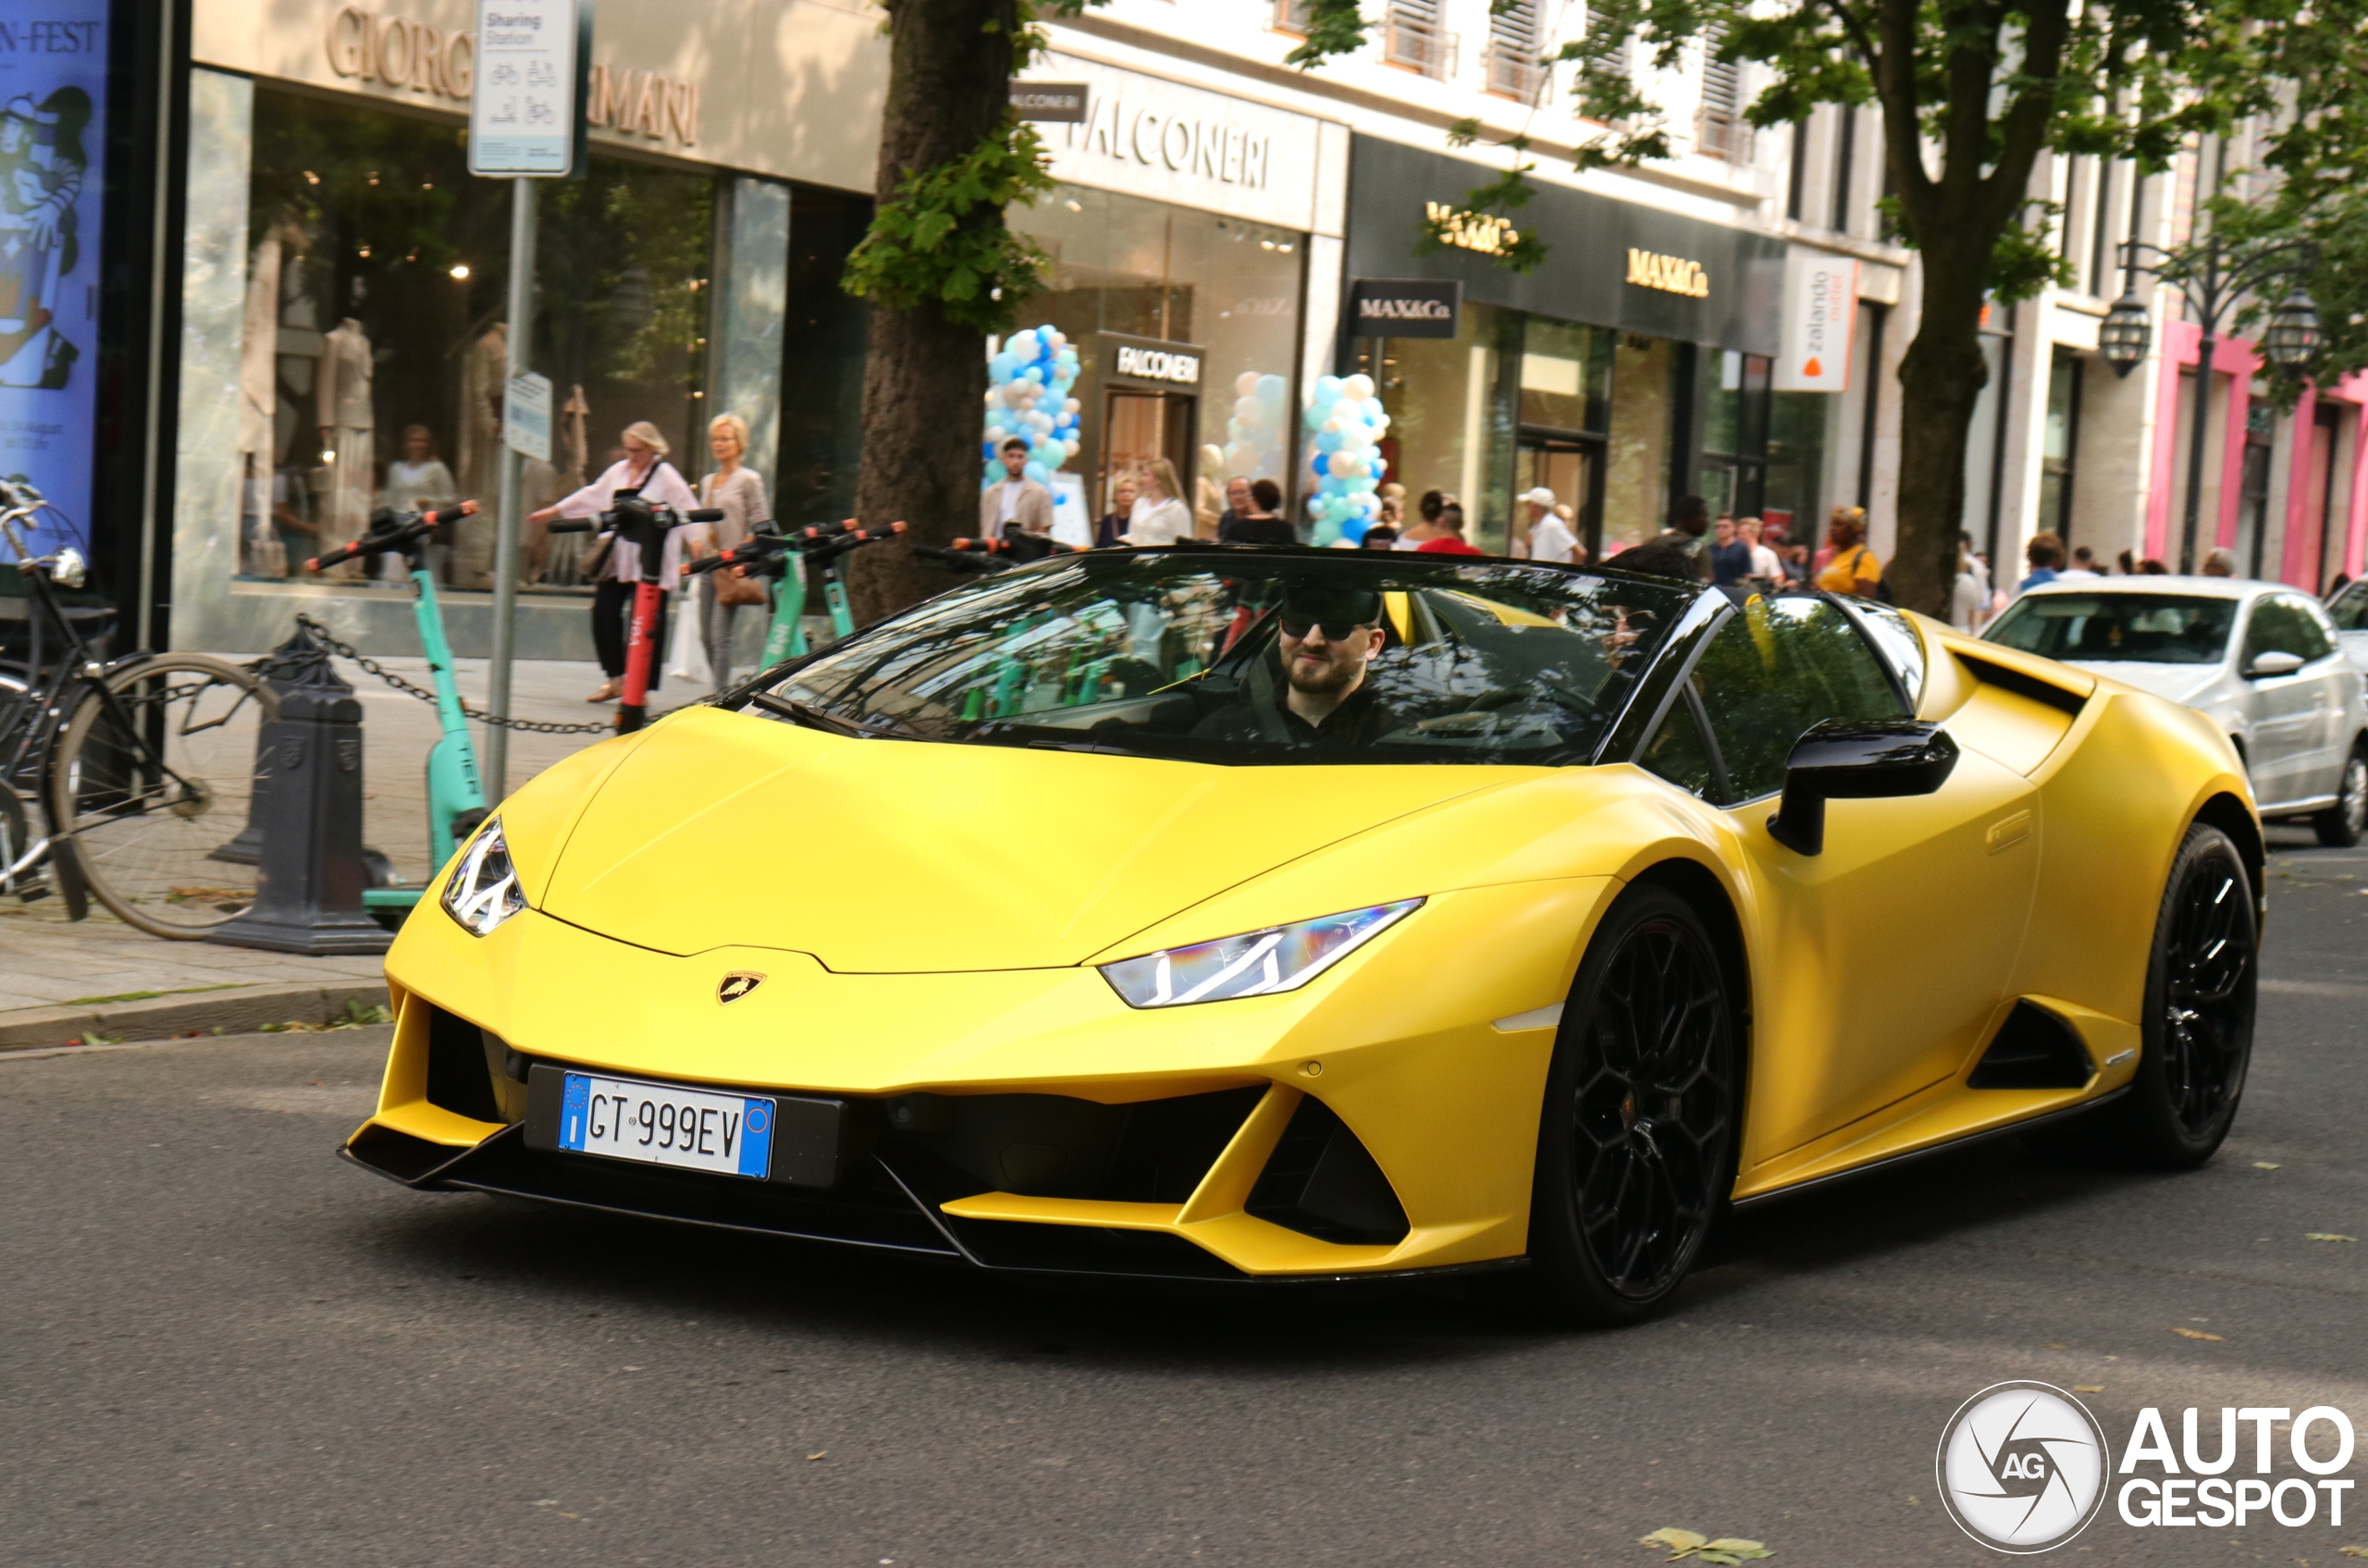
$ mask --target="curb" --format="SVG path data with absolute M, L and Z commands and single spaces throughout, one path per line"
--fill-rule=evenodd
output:
M 302 1023 L 323 1024 L 339 1020 L 352 1003 L 366 1007 L 389 1006 L 389 995 L 384 982 L 350 982 L 327 986 L 295 984 L 264 985 L 86 1008 L 64 1007 L 29 1008 L 0 1013 L 0 1052 L 62 1046 L 97 1035 L 111 1041 L 158 1040 L 189 1033 L 249 1033 L 269 1024 Z

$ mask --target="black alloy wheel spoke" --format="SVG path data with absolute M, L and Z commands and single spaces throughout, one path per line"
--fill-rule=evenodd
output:
M 1723 1002 L 1712 957 L 1686 931 L 1655 921 L 1632 932 L 1609 965 L 1586 1025 L 1591 1070 L 1572 1097 L 1574 1179 L 1580 1236 L 1606 1281 L 1621 1293 L 1643 1298 L 1666 1288 L 1688 1263 L 1691 1244 L 1718 1195 L 1708 1190 L 1730 1119 L 1729 1090 L 1720 1056 Z
M 2242 920 L 2245 887 L 2222 867 L 2205 862 L 2192 867 L 2179 890 L 2165 961 L 2163 1029 L 2164 1085 L 2174 1117 L 2188 1132 L 2201 1134 L 2221 1115 L 2239 1087 L 2245 1024 L 2250 1012 L 2254 955 Z

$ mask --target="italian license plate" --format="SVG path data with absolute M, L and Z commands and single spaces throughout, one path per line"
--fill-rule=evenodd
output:
M 769 1176 L 776 1108 L 774 1100 L 573 1072 L 566 1073 L 557 1144 L 560 1149 L 655 1165 L 761 1179 Z

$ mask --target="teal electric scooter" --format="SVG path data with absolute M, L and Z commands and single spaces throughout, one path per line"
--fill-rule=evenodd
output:
M 807 595 L 804 562 L 812 561 L 821 575 L 823 594 L 834 637 L 844 638 L 855 631 L 851 610 L 835 562 L 838 557 L 857 547 L 903 534 L 906 525 L 898 522 L 884 529 L 864 529 L 850 520 L 838 524 L 814 525 L 788 535 L 758 530 L 735 547 L 691 564 L 687 570 L 695 574 L 732 568 L 745 576 L 763 576 L 775 580 L 775 608 L 758 668 L 766 668 L 810 651 L 803 624 Z
M 370 532 L 352 544 L 305 563 L 314 574 L 348 561 L 392 551 L 403 556 L 413 589 L 416 627 L 430 671 L 442 736 L 428 752 L 426 767 L 428 815 L 429 865 L 440 868 L 485 819 L 488 809 L 454 675 L 434 576 L 426 564 L 425 546 L 436 531 L 478 511 L 476 502 L 468 500 L 436 513 L 399 514 L 384 509 L 373 514 Z M 364 906 L 373 910 L 406 910 L 417 904 L 424 888 L 384 887 L 364 890 Z

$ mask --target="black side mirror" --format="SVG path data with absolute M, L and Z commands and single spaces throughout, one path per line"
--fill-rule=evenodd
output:
M 1822 853 L 1827 799 L 1899 797 L 1931 794 L 1942 786 L 1959 757 L 1959 747 L 1938 724 L 1906 720 L 1860 722 L 1827 720 L 1803 734 L 1788 759 L 1786 779 L 1778 811 L 1767 823 L 1771 837 L 1805 857 Z

